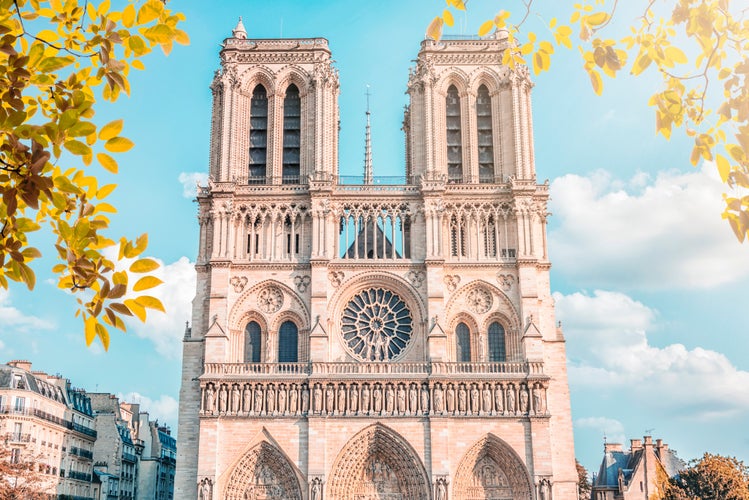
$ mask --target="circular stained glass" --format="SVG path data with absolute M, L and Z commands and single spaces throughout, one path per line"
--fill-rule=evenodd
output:
M 383 361 L 393 359 L 400 355 L 411 340 L 413 325 L 413 320 L 410 311 L 403 300 L 396 294 L 391 291 L 381 288 L 364 290 L 353 296 L 344 309 L 342 319 L 342 335 L 347 346 L 356 356 L 365 361 Z

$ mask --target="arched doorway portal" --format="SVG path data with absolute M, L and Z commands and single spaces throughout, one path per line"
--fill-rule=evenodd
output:
M 426 471 L 422 463 L 411 446 L 394 431 L 380 424 L 375 424 L 360 431 L 339 454 L 333 466 L 331 479 L 328 483 L 328 500 L 427 500 L 431 498 Z
M 453 488 L 453 498 L 464 500 L 532 500 L 531 485 L 526 468 L 514 451 L 500 439 L 490 434 L 478 442 L 466 452 L 458 467 Z
M 242 457 L 232 472 L 226 486 L 223 498 L 227 500 L 302 500 L 302 492 L 298 478 L 292 466 L 284 455 L 274 446 L 267 442 L 263 441 L 253 448 Z

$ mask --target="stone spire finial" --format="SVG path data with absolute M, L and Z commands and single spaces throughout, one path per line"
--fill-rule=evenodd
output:
M 366 123 L 365 142 L 364 182 L 365 185 L 371 184 L 373 180 L 373 172 L 372 165 L 370 119 L 369 98 L 370 94 L 369 89 L 369 85 L 367 85 L 366 97 L 367 97 Z
M 242 21 L 242 17 L 240 15 L 238 22 L 236 26 L 232 31 L 232 34 L 234 38 L 239 39 L 246 39 L 247 37 L 247 33 Z

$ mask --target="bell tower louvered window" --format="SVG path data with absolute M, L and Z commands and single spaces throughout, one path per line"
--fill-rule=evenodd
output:
M 278 362 L 282 363 L 297 362 L 298 360 L 298 329 L 295 323 L 286 320 L 281 326 L 279 332 L 278 357 Z
M 462 182 L 463 177 L 462 160 L 461 116 L 460 103 L 460 99 L 456 87 L 452 85 L 448 88 L 446 100 L 446 125 L 448 182 L 453 182 L 457 183 Z
M 455 335 L 456 333 L 456 356 L 458 362 L 471 362 L 471 354 L 470 331 L 467 325 L 461 322 L 457 325 Z
M 490 183 L 494 182 L 494 166 L 493 147 L 491 99 L 487 88 L 483 85 L 481 85 L 477 93 L 476 110 L 477 120 L 478 142 L 479 176 L 479 182 L 486 183 Z
M 261 85 L 256 85 L 251 100 L 250 121 L 249 177 L 247 181 L 251 184 L 264 184 L 266 181 L 267 159 L 268 108 L 268 101 L 266 89 Z
M 282 182 L 285 184 L 292 184 L 299 183 L 300 169 L 300 148 L 301 126 L 301 101 L 298 88 L 293 84 L 288 87 L 284 101 L 283 148 L 283 161 Z
M 505 331 L 502 325 L 498 322 L 494 322 L 489 325 L 488 334 L 489 361 L 496 362 L 502 362 L 506 361 L 505 335 Z

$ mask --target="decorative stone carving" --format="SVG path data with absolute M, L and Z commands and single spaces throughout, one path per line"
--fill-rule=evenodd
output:
M 406 276 L 407 278 L 412 284 L 416 288 L 420 288 L 422 284 L 426 277 L 424 272 L 420 271 L 409 271 Z
M 451 292 L 455 291 L 461 279 L 459 275 L 446 275 L 443 279 L 444 282 L 448 291 Z
M 203 478 L 198 484 L 198 500 L 212 500 L 213 487 L 213 483 L 210 478 Z
M 241 500 L 262 498 L 269 500 L 302 500 L 301 486 L 291 465 L 284 455 L 274 446 L 264 441 L 246 453 L 231 472 L 223 496 L 224 500 Z
M 481 314 L 486 313 L 491 307 L 493 303 L 493 298 L 491 292 L 484 287 L 476 287 L 468 293 L 467 302 L 469 307 L 474 313 Z
M 448 496 L 448 482 L 446 477 L 438 477 L 435 482 L 435 500 L 447 500 Z
M 514 276 L 509 274 L 501 274 L 501 273 L 497 275 L 497 279 L 503 291 L 508 292 L 511 290 L 515 280 Z
M 297 289 L 301 293 L 305 293 L 311 282 L 311 278 L 307 275 L 303 276 L 296 276 L 294 279 L 294 283 Z
M 317 477 L 313 477 L 311 481 L 310 490 L 310 500 L 322 500 L 323 491 L 322 484 L 322 480 L 319 476 Z
M 239 293 L 243 291 L 248 281 L 248 278 L 244 276 L 240 277 L 238 276 L 234 276 L 230 279 L 230 283 L 233 287 L 235 292 Z
M 344 271 L 332 271 L 328 273 L 328 278 L 334 288 L 338 288 L 341 284 L 345 276 Z
M 276 312 L 282 307 L 284 300 L 284 294 L 278 287 L 270 286 L 261 291 L 258 295 L 257 303 L 260 310 L 268 315 Z

